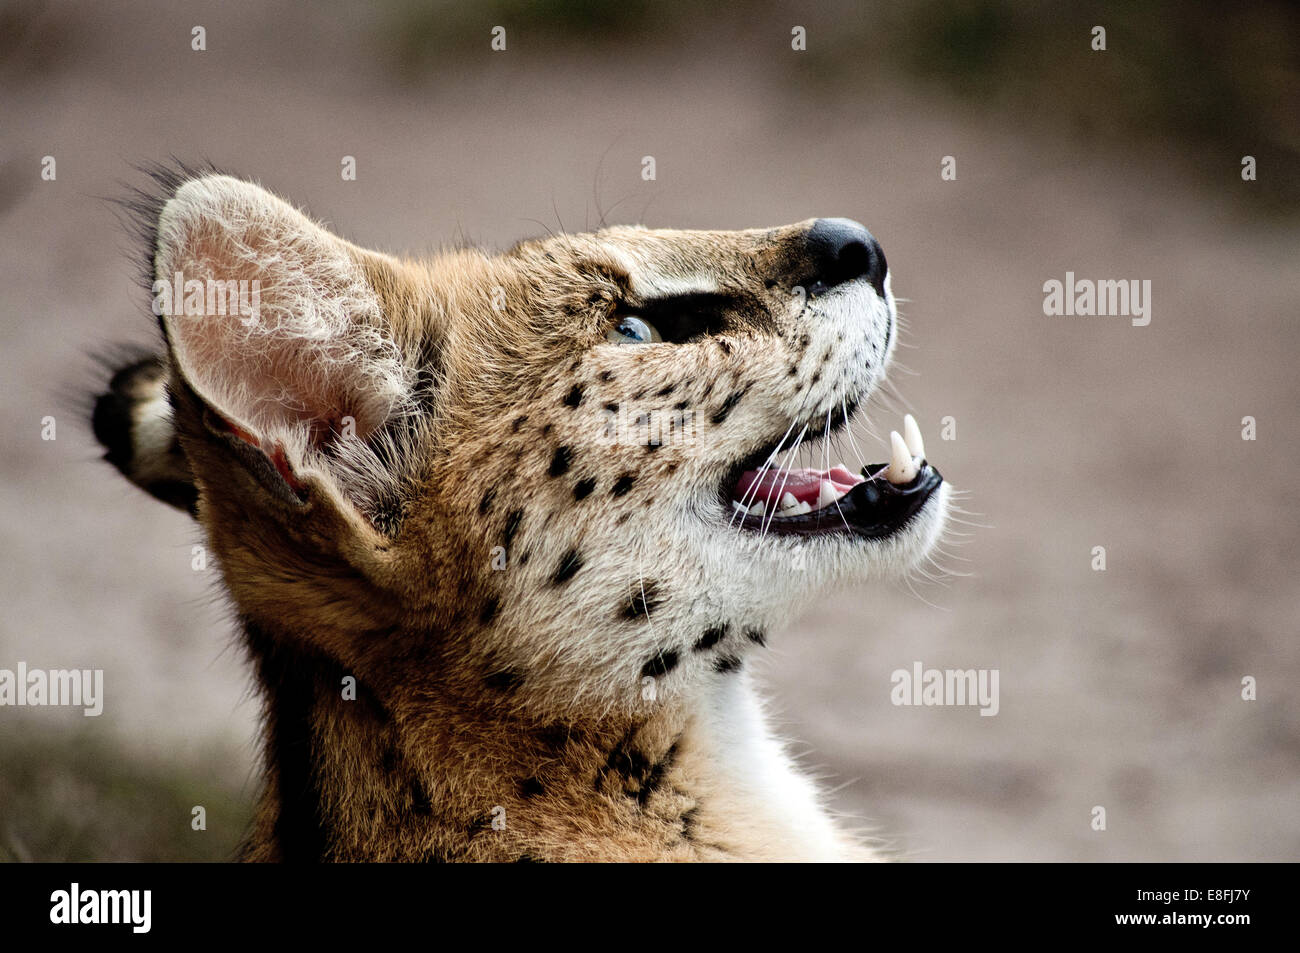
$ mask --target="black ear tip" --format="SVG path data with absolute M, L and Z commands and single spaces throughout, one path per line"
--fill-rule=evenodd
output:
M 95 437 L 106 450 L 104 458 L 124 474 L 128 472 L 133 457 L 131 401 L 118 390 L 112 389 L 96 398 L 92 415 L 92 426 Z
M 140 421 L 141 405 L 156 396 L 163 385 L 165 370 L 162 361 L 154 355 L 132 360 L 114 370 L 106 392 L 98 394 L 94 399 L 91 421 L 94 436 L 106 451 L 104 458 L 129 477 L 136 463 L 136 448 L 135 429 Z

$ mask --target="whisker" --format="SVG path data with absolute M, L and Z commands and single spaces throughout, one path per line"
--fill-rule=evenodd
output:
M 773 520 L 779 507 L 784 488 L 788 481 L 789 473 L 789 465 L 809 427 L 805 424 L 796 440 L 787 460 L 781 485 L 774 497 L 767 520 L 762 529 L 762 535 L 765 535 Z
M 795 421 L 792 421 L 788 429 L 764 463 L 757 472 L 755 479 L 739 502 L 746 508 L 752 504 L 753 499 L 756 495 L 763 476 L 778 456 L 784 443 L 795 425 Z M 733 507 L 733 513 L 729 525 L 734 522 L 738 514 L 743 523 L 744 516 L 740 514 L 740 510 Z M 738 532 L 741 526 L 737 525 Z

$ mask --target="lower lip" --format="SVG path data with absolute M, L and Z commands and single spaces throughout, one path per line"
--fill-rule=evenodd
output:
M 745 528 L 778 535 L 795 535 L 808 536 L 848 534 L 864 538 L 881 539 L 898 532 L 924 507 L 942 484 L 943 478 L 936 469 L 925 462 L 916 478 L 902 487 L 889 483 L 881 476 L 858 485 L 839 501 L 807 514 L 792 517 L 746 515 L 739 525 Z M 866 472 L 879 473 L 885 465 L 872 465 Z

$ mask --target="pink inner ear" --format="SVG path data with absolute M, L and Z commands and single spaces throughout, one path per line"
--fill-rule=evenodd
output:
M 274 441 L 269 447 L 264 445 L 261 439 L 255 434 L 217 414 L 218 425 L 246 443 L 263 451 L 290 488 L 297 492 L 305 489 L 305 484 L 297 478 L 283 445 Z
M 362 359 L 344 338 L 305 339 L 289 329 L 264 328 L 253 330 L 244 326 L 239 316 L 220 315 L 195 318 L 184 316 L 174 321 L 175 347 L 186 356 L 187 378 L 222 410 L 262 434 L 285 426 L 306 425 L 314 442 L 324 442 L 342 432 L 350 417 L 357 437 L 364 439 L 384 423 L 383 409 L 364 393 L 368 377 Z M 274 319 L 263 312 L 260 320 Z
M 187 296 L 175 294 L 166 319 L 173 354 L 188 382 L 218 413 L 252 431 L 260 447 L 274 431 L 305 429 L 308 443 L 320 444 L 348 430 L 362 440 L 375 432 L 409 400 L 411 374 L 394 342 L 384 332 L 378 297 L 346 246 L 287 206 L 269 198 L 266 207 L 206 209 L 186 222 L 183 206 L 166 232 L 170 246 L 159 243 L 158 279 L 171 281 L 178 272 Z

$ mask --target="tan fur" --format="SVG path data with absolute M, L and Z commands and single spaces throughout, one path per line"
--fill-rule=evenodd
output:
M 794 420 L 818 422 L 877 386 L 894 343 L 892 298 L 857 288 L 800 310 L 790 296 L 806 267 L 802 243 L 810 224 L 729 233 L 621 228 L 527 242 L 499 256 L 467 249 L 412 262 L 364 251 L 342 241 L 254 185 L 215 175 L 182 184 L 163 206 L 154 261 L 156 276 L 261 278 L 264 322 L 251 330 L 223 318 L 165 314 L 173 421 L 199 493 L 198 513 L 246 631 L 267 709 L 267 785 L 245 853 L 250 860 L 552 860 L 869 859 L 875 855 L 833 823 L 765 725 L 743 661 L 806 600 L 827 585 L 905 569 L 926 553 L 942 523 L 945 498 L 937 498 L 905 532 L 884 540 L 762 538 L 730 528 L 719 482 L 738 460 L 778 440 Z M 629 346 L 606 341 L 616 308 L 634 312 L 645 295 L 692 288 L 736 295 L 725 329 L 682 344 Z M 694 442 L 657 446 L 600 440 L 615 403 L 642 413 L 693 410 L 699 429 Z M 697 650 L 703 633 L 722 628 L 717 645 Z M 810 568 L 787 583 L 796 551 Z M 347 676 L 356 679 L 356 700 L 342 697 Z M 348 417 L 358 425 L 354 438 L 339 432 Z M 582 565 L 561 580 L 574 552 Z

